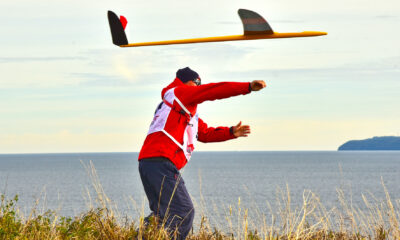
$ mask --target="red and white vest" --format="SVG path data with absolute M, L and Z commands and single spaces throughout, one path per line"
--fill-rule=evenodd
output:
M 167 136 L 177 145 L 182 149 L 186 158 L 189 162 L 197 141 L 198 125 L 198 115 L 197 110 L 194 117 L 176 96 L 175 97 L 174 90 L 176 88 L 172 88 L 164 94 L 163 102 L 160 103 L 155 112 L 153 120 L 148 131 L 148 135 L 155 132 L 161 131 Z M 170 113 L 173 111 L 177 111 L 174 107 L 177 103 L 183 112 L 179 114 L 184 114 L 188 119 L 186 127 L 184 132 L 168 132 L 165 128 L 166 125 L 171 123 L 169 117 Z M 175 138 L 181 138 L 183 133 L 183 145 Z

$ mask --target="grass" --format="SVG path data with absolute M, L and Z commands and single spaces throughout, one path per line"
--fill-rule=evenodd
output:
M 242 239 L 246 240 L 261 239 L 336 239 L 340 240 L 355 239 L 400 239 L 400 230 L 399 225 L 400 215 L 399 200 L 393 202 L 386 188 L 382 182 L 385 194 L 380 200 L 374 197 L 362 196 L 365 206 L 361 208 L 353 205 L 350 199 L 346 199 L 345 193 L 341 190 L 337 190 L 339 205 L 330 209 L 325 208 L 317 195 L 310 191 L 303 191 L 303 204 L 295 208 L 291 202 L 291 195 L 288 188 L 277 194 L 277 209 L 271 209 L 270 214 L 261 213 L 258 209 L 243 209 L 239 198 L 237 206 L 230 206 L 225 209 L 215 209 L 225 211 L 225 226 L 219 228 L 211 225 L 208 220 L 206 215 L 201 216 L 201 221 L 194 229 L 187 239 L 199 240 L 218 239 Z M 32 208 L 28 216 L 24 216 L 17 207 L 18 196 L 11 198 L 1 195 L 0 210 L 0 239 L 119 239 L 152 239 L 156 240 L 169 239 L 167 232 L 156 221 L 152 221 L 148 226 L 144 225 L 143 216 L 135 220 L 131 220 L 126 216 L 118 214 L 117 208 L 104 192 L 98 180 L 96 172 L 92 164 L 85 166 L 92 179 L 93 186 L 97 194 L 95 207 L 91 203 L 86 211 L 75 217 L 64 217 L 51 210 L 39 212 L 36 206 Z M 255 211 L 255 217 L 249 217 L 249 211 Z

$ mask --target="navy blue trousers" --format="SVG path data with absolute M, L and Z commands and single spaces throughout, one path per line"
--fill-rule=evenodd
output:
M 171 238 L 173 233 L 177 228 L 178 232 L 177 239 L 185 239 L 192 227 L 194 216 L 194 207 L 184 182 L 179 172 L 173 163 L 163 158 L 153 158 L 149 161 L 139 160 L 139 171 L 145 192 L 149 201 L 149 206 L 152 212 L 150 215 L 157 216 L 161 221 L 165 221 L 165 227 L 171 234 Z

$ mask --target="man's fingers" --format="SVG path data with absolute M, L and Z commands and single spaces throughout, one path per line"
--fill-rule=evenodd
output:
M 254 80 L 255 82 L 263 86 L 266 86 L 266 84 L 264 80 Z
M 262 88 L 266 87 L 266 83 L 262 80 L 258 80 L 257 83 L 260 88 Z
M 248 125 L 244 125 L 240 127 L 242 128 L 240 129 L 245 130 L 250 130 L 250 126 Z
M 257 91 L 261 90 L 261 89 L 266 87 L 266 83 L 262 80 L 253 80 L 251 83 L 251 88 L 253 91 Z
M 237 137 L 246 137 L 251 133 L 250 128 L 250 126 L 248 125 L 240 125 L 242 124 L 241 120 L 234 128 L 234 135 Z
M 250 126 L 246 125 L 245 125 L 241 127 L 240 132 L 241 130 L 241 135 L 245 137 L 247 137 L 247 135 L 251 133 Z

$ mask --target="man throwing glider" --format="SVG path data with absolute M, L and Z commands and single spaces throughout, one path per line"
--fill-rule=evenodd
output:
M 208 127 L 199 116 L 197 110 L 197 105 L 205 101 L 209 101 L 247 94 L 253 91 L 258 91 L 267 86 L 263 80 L 255 80 L 251 82 L 230 82 L 210 83 L 201 85 L 201 79 L 196 72 L 187 67 L 177 71 L 175 80 L 162 90 L 162 101 L 156 109 L 153 120 L 139 155 L 139 172 L 152 213 L 146 220 L 147 222 L 151 215 L 168 230 L 170 234 L 178 239 L 185 239 L 192 227 L 194 216 L 194 207 L 179 171 L 187 164 L 190 159 L 197 140 L 201 142 L 219 142 L 246 136 L 250 133 L 250 126 L 239 123 L 234 127 Z

